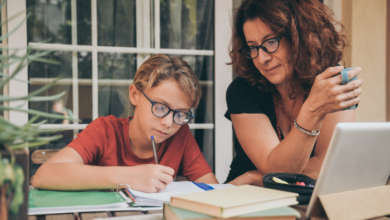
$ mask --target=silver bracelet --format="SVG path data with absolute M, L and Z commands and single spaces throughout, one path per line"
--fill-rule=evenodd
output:
M 295 127 L 302 132 L 308 135 L 313 136 L 318 136 L 320 134 L 320 130 L 308 130 L 303 128 L 297 124 L 297 120 L 295 118 L 294 123 Z

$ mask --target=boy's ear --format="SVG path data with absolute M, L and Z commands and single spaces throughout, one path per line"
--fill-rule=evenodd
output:
M 133 106 L 137 106 L 140 95 L 141 92 L 133 85 L 132 84 L 129 88 L 129 99 Z

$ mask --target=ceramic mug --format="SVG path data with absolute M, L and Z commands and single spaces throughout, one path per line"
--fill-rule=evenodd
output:
M 341 73 L 342 79 L 342 83 L 341 83 L 342 85 L 346 84 L 350 81 L 356 80 L 357 78 L 357 76 L 353 77 L 354 78 L 350 79 L 349 80 L 348 71 L 353 69 L 353 67 L 349 68 L 346 68 L 339 73 L 340 75 Z M 354 105 L 344 109 L 345 110 L 355 109 L 357 106 L 358 105 Z

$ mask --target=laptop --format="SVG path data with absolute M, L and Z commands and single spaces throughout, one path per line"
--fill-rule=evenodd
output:
M 371 122 L 361 123 L 356 122 L 354 123 L 340 123 L 336 126 L 317 181 L 309 204 L 305 216 L 307 219 L 311 216 L 315 203 L 319 202 L 318 196 L 321 195 L 361 189 L 386 185 L 390 177 L 390 122 Z

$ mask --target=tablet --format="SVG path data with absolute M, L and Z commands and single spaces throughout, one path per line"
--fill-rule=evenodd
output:
M 386 122 L 376 122 L 356 123 L 339 123 L 335 129 L 331 140 L 317 181 L 305 216 L 308 219 L 311 215 L 315 203 L 319 201 L 318 195 L 328 194 L 386 185 L 390 177 L 390 123 Z

